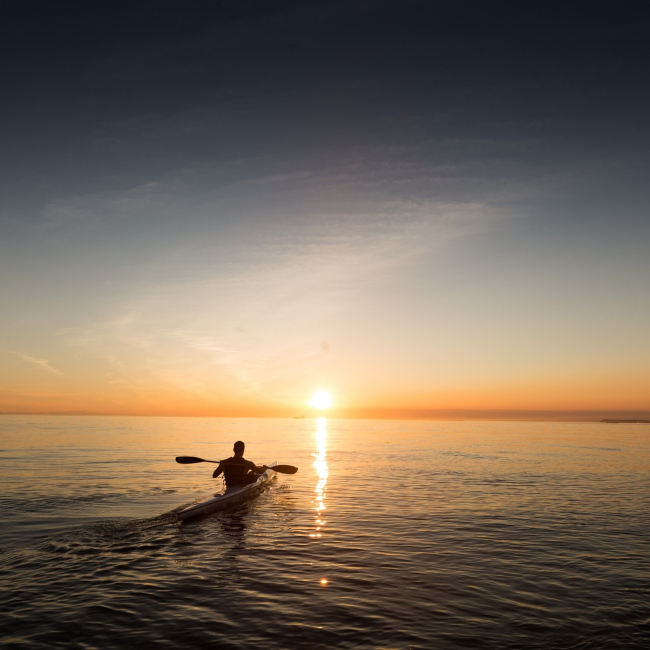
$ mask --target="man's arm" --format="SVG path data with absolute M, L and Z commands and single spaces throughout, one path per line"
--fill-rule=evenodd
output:
M 267 467 L 266 465 L 260 466 L 255 465 L 251 460 L 249 467 L 249 469 L 253 471 L 258 474 L 262 474 L 266 471 Z
M 214 477 L 212 478 L 217 478 L 223 471 L 223 462 L 220 462 L 216 469 L 214 471 L 212 476 Z

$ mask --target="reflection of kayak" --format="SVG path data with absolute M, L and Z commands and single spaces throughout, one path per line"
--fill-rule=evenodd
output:
M 188 507 L 178 513 L 178 518 L 183 520 L 217 511 L 241 502 L 261 492 L 264 484 L 277 474 L 271 468 L 278 463 L 274 461 L 267 465 L 268 469 L 258 477 L 257 482 L 247 485 L 227 488 L 223 493 L 219 493 L 207 500 Z

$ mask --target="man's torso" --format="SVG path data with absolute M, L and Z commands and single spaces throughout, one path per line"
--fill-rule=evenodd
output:
M 243 458 L 232 457 L 221 461 L 223 467 L 225 480 L 227 487 L 246 485 L 249 481 L 246 480 L 246 476 L 249 471 L 254 471 L 255 467 L 256 467 L 254 463 Z

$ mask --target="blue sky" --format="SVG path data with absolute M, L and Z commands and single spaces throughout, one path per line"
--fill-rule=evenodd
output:
M 5 8 L 3 45 L 5 113 L 0 158 L 0 299 L 5 308 L 0 326 L 0 409 L 205 414 L 298 412 L 314 389 L 328 387 L 344 407 L 650 410 L 648 138 L 647 38 L 641 27 L 641 3 L 353 2 L 197 2 L 127 3 L 13 3 Z

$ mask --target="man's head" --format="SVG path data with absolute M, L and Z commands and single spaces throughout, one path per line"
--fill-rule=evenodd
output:
M 238 441 L 234 443 L 234 445 L 233 450 L 236 456 L 243 456 L 244 451 L 245 447 L 245 443 L 241 441 Z

